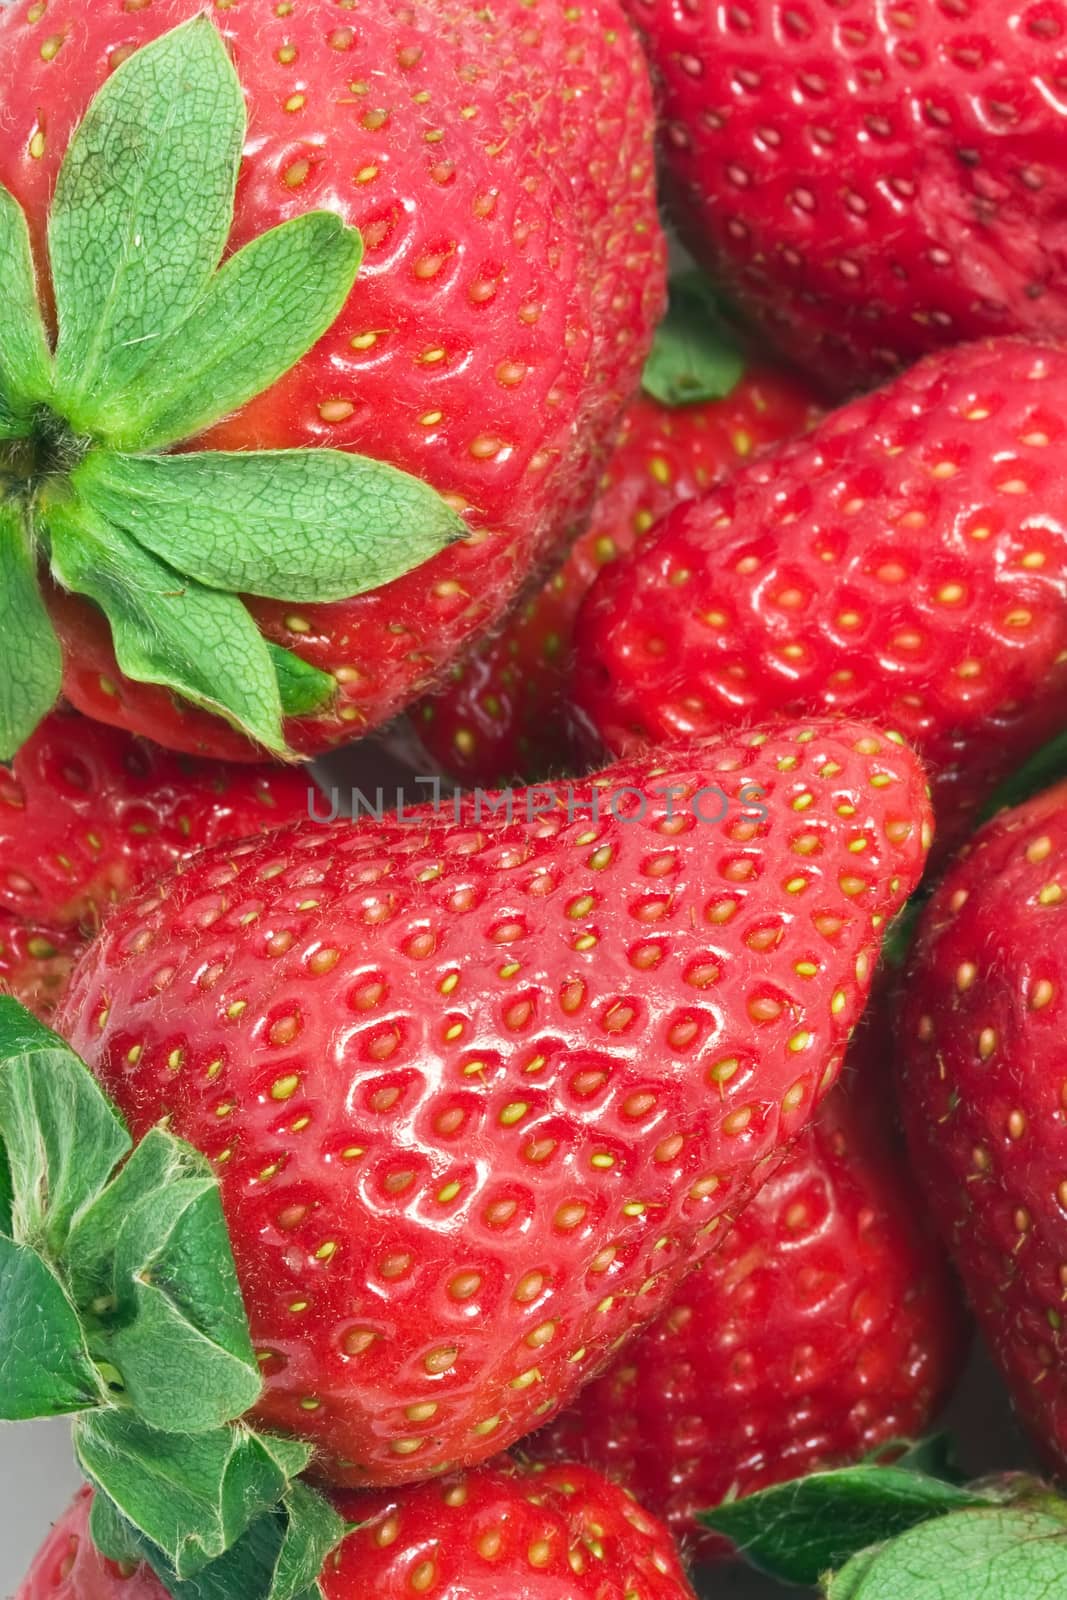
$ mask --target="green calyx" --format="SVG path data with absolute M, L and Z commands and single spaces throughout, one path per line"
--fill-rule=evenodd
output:
M 968 1485 L 960 1483 L 943 1440 L 935 1439 L 906 1451 L 889 1465 L 875 1459 L 851 1468 L 820 1472 L 755 1493 L 700 1515 L 704 1525 L 731 1538 L 750 1565 L 783 1583 L 817 1586 L 825 1600 L 975 1600 L 1044 1600 L 1067 1591 L 1067 1501 L 1037 1481 L 1018 1474 Z
M 323 709 L 335 691 L 334 679 L 265 641 L 244 602 L 244 595 L 304 603 L 342 600 L 390 582 L 465 534 L 465 525 L 442 497 L 419 480 L 385 463 L 333 450 L 173 453 L 174 449 L 274 386 L 330 329 L 355 285 L 362 258 L 361 236 L 331 212 L 308 212 L 255 238 L 224 261 L 247 122 L 242 90 L 219 33 L 206 17 L 199 17 L 140 49 L 117 69 L 97 95 L 68 147 L 48 221 L 48 248 L 58 331 L 53 351 L 45 329 L 26 219 L 15 199 L 0 187 L 0 264 L 7 301 L 0 346 L 0 760 L 12 756 L 60 693 L 61 655 L 36 579 L 43 566 L 57 584 L 91 600 L 107 617 L 121 671 L 218 715 L 274 754 L 288 755 L 282 720 Z
M 0 1418 L 9 1422 L 72 1413 L 75 1452 L 97 1492 L 93 1519 L 104 1554 L 147 1560 L 178 1600 L 218 1592 L 219 1574 L 246 1600 L 312 1600 L 321 1563 L 345 1532 L 341 1518 L 300 1480 L 311 1450 L 299 1441 L 259 1434 L 240 1419 L 260 1396 L 261 1384 L 215 1179 L 205 1159 L 162 1127 L 151 1130 L 137 1146 L 88 1070 L 64 1042 L 8 997 L 0 997 Z
M 721 305 L 710 282 L 698 271 L 690 271 L 671 279 L 668 311 L 658 329 L 641 379 L 644 390 L 662 405 L 675 408 L 721 399 L 730 394 L 745 374 L 746 361 L 724 320 Z

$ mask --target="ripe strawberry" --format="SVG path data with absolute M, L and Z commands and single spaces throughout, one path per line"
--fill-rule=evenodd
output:
M 889 10 L 872 0 L 798 7 L 787 0 L 730 5 L 627 0 L 660 82 L 663 154 L 685 240 L 742 306 L 803 369 L 847 390 L 941 345 L 999 333 L 1067 334 L 1067 278 L 1057 246 L 1059 195 L 1067 168 L 1066 70 L 1060 47 L 1066 23 L 1057 6 L 973 6 L 962 0 L 907 0 Z
M 1061 728 L 1067 672 L 1067 550 L 1060 528 L 1067 515 L 1067 485 L 1057 464 L 1067 398 L 1067 356 L 1055 347 L 1005 339 L 933 355 L 884 389 L 835 411 L 806 439 L 777 448 L 704 500 L 671 513 L 653 539 L 599 578 L 577 623 L 574 698 L 612 751 L 628 753 L 644 742 L 703 737 L 760 719 L 841 712 L 897 728 L 922 755 L 932 781 L 941 847 L 963 835 L 975 807 L 996 783 Z
M 43 1021 L 50 1019 L 64 997 L 73 967 L 86 944 L 86 937 L 78 928 L 49 926 L 25 921 L 0 911 L 0 992 L 11 994 Z
M 325 1567 L 320 1580 L 323 1600 L 405 1600 L 424 1595 L 430 1600 L 493 1600 L 503 1592 L 517 1600 L 682 1600 L 694 1600 L 667 1531 L 618 1489 L 589 1469 L 578 1466 L 525 1469 L 504 1458 L 481 1471 L 407 1489 L 396 1495 L 341 1496 L 337 1505 L 357 1525 Z M 166 1590 L 147 1566 L 128 1571 L 100 1556 L 89 1536 L 90 1493 L 83 1490 L 50 1532 L 14 1600 L 166 1600 Z
M 65 710 L 51 714 L 21 749 L 10 770 L 0 769 L 0 984 L 39 1016 L 48 1017 L 62 998 L 73 964 L 111 905 L 153 881 L 175 863 L 216 842 L 246 837 L 308 818 L 310 778 L 281 768 L 232 767 L 175 756 L 148 743 Z
M 278 767 L 234 767 L 176 756 L 152 744 L 65 710 L 52 714 L 21 749 L 9 771 L 0 772 L 0 912 L 55 927 L 94 932 L 107 908 L 158 878 L 172 865 L 219 841 L 245 838 L 307 819 L 313 786 L 308 775 Z
M 1015 1403 L 1050 1462 L 1061 1472 L 1067 1464 L 1067 1351 L 1062 1312 L 1067 1275 L 1067 1194 L 1063 1156 L 1065 1102 L 1062 1018 L 1067 988 L 1062 906 L 1067 900 L 1067 785 L 1061 784 L 986 824 L 944 878 L 924 912 L 904 988 L 900 1035 L 903 1061 L 902 1102 L 913 1158 L 931 1208 L 959 1267 L 968 1297 L 1013 1393 Z
M 929 833 L 923 774 L 909 750 L 863 725 L 844 721 L 759 733 L 614 767 L 572 789 L 512 793 L 513 818 L 490 821 L 481 796 L 363 825 L 282 830 L 255 844 L 206 852 L 112 915 L 76 973 L 61 1027 L 140 1135 L 160 1120 L 214 1161 L 266 1391 L 256 1414 L 269 1425 L 312 1439 L 321 1470 L 342 1484 L 394 1483 L 487 1458 L 550 1416 L 633 1328 L 652 1318 L 713 1235 L 720 1214 L 748 1198 L 763 1163 L 799 1133 L 836 1076 L 849 1031 L 863 1009 L 880 930 L 919 880 Z
M 896 1146 L 883 1078 L 883 1033 L 864 1028 L 850 1050 L 844 1077 L 787 1159 L 740 1215 L 717 1250 L 682 1285 L 667 1312 L 530 1445 L 536 1455 L 588 1460 L 624 1483 L 707 1558 L 726 1548 L 695 1521 L 694 1513 L 808 1472 L 858 1461 L 889 1441 L 919 1435 L 933 1418 L 960 1370 L 965 1342 L 958 1298 Z
M 464 515 L 467 537 L 425 561 L 413 545 L 394 580 L 327 604 L 262 598 L 247 603 L 264 636 L 326 674 L 327 705 L 284 726 L 290 747 L 311 754 L 379 724 L 413 696 L 501 609 L 532 566 L 546 559 L 585 508 L 622 405 L 633 388 L 662 302 L 664 246 L 655 211 L 649 85 L 642 55 L 614 0 L 597 0 L 578 11 L 551 0 L 536 15 L 520 0 L 486 10 L 459 0 L 401 7 L 374 0 L 353 20 L 331 0 L 280 6 L 269 0 L 236 0 L 209 12 L 237 64 L 250 118 L 229 250 L 308 210 L 327 208 L 361 231 L 364 255 L 356 286 L 326 336 L 284 376 L 200 438 L 197 448 L 220 452 L 330 447 L 388 462 L 424 481 Z M 73 130 L 108 75 L 141 47 L 204 10 L 200 0 L 157 0 L 150 5 L 98 0 L 56 0 L 0 12 L 3 128 L 0 179 L 27 211 L 43 274 L 45 216 Z M 108 628 L 90 601 L 64 592 L 62 581 L 48 601 L 64 647 L 66 694 L 80 709 L 178 749 L 254 760 L 245 736 L 152 679 L 138 683 L 118 672 Z M 55 427 L 34 421 L 35 474 Z M 59 449 L 44 473 L 65 465 Z
M 566 692 L 574 621 L 582 600 L 602 566 L 625 554 L 675 505 L 698 497 L 720 482 L 756 450 L 801 431 L 815 416 L 810 394 L 799 381 L 765 366 L 754 366 L 724 398 L 691 405 L 667 406 L 645 393 L 634 400 L 626 414 L 616 449 L 604 472 L 591 523 L 561 567 L 494 637 L 480 645 L 468 661 L 453 668 L 451 685 L 418 706 L 413 717 L 429 754 L 460 779 L 486 784 L 505 782 L 520 774 L 531 779 L 576 768 L 581 761 L 566 723 Z

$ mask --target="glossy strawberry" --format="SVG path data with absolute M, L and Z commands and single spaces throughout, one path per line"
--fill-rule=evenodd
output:
M 726 397 L 691 405 L 667 406 L 646 393 L 634 400 L 626 414 L 616 449 L 604 472 L 590 525 L 561 567 L 497 635 L 480 646 L 467 662 L 454 668 L 450 686 L 424 702 L 413 714 L 422 740 L 433 757 L 460 779 L 487 784 L 575 769 L 580 759 L 566 717 L 566 694 L 574 621 L 582 600 L 602 566 L 627 553 L 673 506 L 706 493 L 760 448 L 801 431 L 816 415 L 810 394 L 799 381 L 763 365 L 750 368 Z
M 694 1521 L 695 1512 L 812 1471 L 856 1462 L 891 1440 L 918 1437 L 930 1423 L 961 1369 L 965 1343 L 958 1297 L 898 1148 L 884 1077 L 885 1033 L 863 1030 L 851 1048 L 844 1077 L 790 1155 L 733 1224 L 719 1248 L 681 1285 L 668 1311 L 529 1446 L 538 1455 L 588 1460 L 624 1483 L 705 1557 L 719 1554 L 723 1545 Z
M 1064 1180 L 1065 1059 L 1062 1020 L 1067 986 L 1062 909 L 1067 900 L 1067 785 L 1061 784 L 986 824 L 942 881 L 924 912 L 904 987 L 899 1036 L 903 1069 L 901 1097 L 913 1158 L 932 1210 L 959 1267 L 967 1294 L 1022 1415 L 1052 1466 L 1062 1472 L 1067 1461 L 1067 1394 L 1062 1306 L 1067 1275 L 1067 1184 Z
M 577 625 L 574 698 L 611 750 L 628 752 L 645 742 L 705 736 L 759 719 L 828 713 L 864 716 L 900 730 L 921 754 L 932 780 L 941 849 L 964 834 L 975 807 L 995 784 L 1062 727 L 1062 702 L 1067 679 L 1067 484 L 1058 456 L 1067 399 L 1067 356 L 1057 347 L 1005 339 L 933 355 L 884 389 L 833 412 L 806 439 L 775 449 L 704 500 L 672 512 L 652 539 L 597 580 Z
M 211 850 L 111 916 L 77 973 L 60 1028 L 93 1067 L 138 1136 L 161 1119 L 215 1162 L 265 1389 L 258 1416 L 316 1442 L 319 1470 L 349 1485 L 398 1482 L 487 1458 L 550 1416 L 633 1328 L 654 1316 L 729 1209 L 749 1196 L 762 1163 L 800 1132 L 833 1079 L 866 995 L 881 928 L 918 881 L 929 835 L 923 774 L 908 749 L 863 725 L 845 721 L 760 733 L 617 766 L 571 790 L 513 792 L 511 822 L 479 797 L 364 823 L 281 831 L 245 847 Z
M 869 0 L 843 7 L 828 0 L 797 7 L 788 0 L 748 0 L 726 7 L 707 0 L 627 0 L 642 33 L 661 87 L 662 151 L 687 243 L 776 344 L 815 377 L 849 390 L 940 345 L 1006 332 L 1067 333 L 1067 277 L 1058 244 L 1059 196 L 1067 166 L 1067 72 L 1063 56 L 1064 16 L 1058 5 L 1039 3 L 976 6 L 961 0 L 908 0 L 889 9 Z
M 0 992 L 11 994 L 38 1017 L 44 1020 L 50 1019 L 65 995 L 73 966 L 86 945 L 86 936 L 76 927 L 58 927 L 25 921 L 6 912 L 0 912 Z
M 237 840 L 307 819 L 315 790 L 310 775 L 280 767 L 244 768 L 177 756 L 150 743 L 65 710 L 50 715 L 19 753 L 9 771 L 0 772 L 0 912 L 57 927 L 93 932 L 108 908 L 161 875 L 176 862 L 222 840 Z
M 482 1471 L 408 1489 L 395 1496 L 342 1496 L 337 1505 L 357 1526 L 323 1570 L 320 1587 L 325 1600 L 405 1600 L 424 1594 L 430 1600 L 497 1600 L 502 1592 L 521 1600 L 692 1600 L 692 1592 L 666 1530 L 617 1488 L 584 1466 L 529 1470 L 503 1459 Z M 90 1493 L 83 1490 L 53 1528 L 16 1593 L 15 1600 L 165 1600 L 166 1590 L 148 1568 L 124 1569 L 100 1556 L 89 1536 Z
M 210 11 L 239 71 L 250 120 L 230 250 L 309 210 L 326 209 L 361 231 L 364 254 L 356 285 L 325 338 L 285 376 L 198 441 L 210 452 L 329 447 L 386 461 L 423 480 L 462 513 L 469 536 L 385 585 L 330 603 L 248 602 L 263 635 L 323 672 L 334 697 L 317 713 L 286 722 L 288 743 L 308 754 L 382 722 L 421 689 L 502 607 L 533 566 L 544 560 L 586 507 L 619 412 L 635 383 L 662 298 L 662 241 L 654 206 L 649 88 L 642 55 L 613 0 L 574 11 L 553 0 L 536 15 L 517 0 L 487 11 L 462 3 L 404 6 L 377 0 L 353 21 L 330 0 L 278 7 L 272 0 L 238 0 Z M 0 180 L 27 211 L 42 266 L 45 215 L 74 126 L 111 72 L 144 46 L 204 10 L 198 0 L 55 0 L 0 13 L 3 128 Z M 60 586 L 49 602 L 65 651 L 65 693 L 82 710 L 181 749 L 245 759 L 254 755 L 243 735 L 169 691 L 122 677 L 98 611 Z
M 279 767 L 233 767 L 179 756 L 67 710 L 51 714 L 22 748 L 10 769 L 0 769 L 0 986 L 42 1018 L 50 1017 L 64 995 L 72 966 L 106 913 L 117 902 L 157 878 L 178 861 L 224 839 L 240 839 L 308 819 L 311 777 Z

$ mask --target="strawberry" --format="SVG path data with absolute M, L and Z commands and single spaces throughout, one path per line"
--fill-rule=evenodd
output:
M 705 499 L 673 511 L 652 539 L 600 576 L 577 623 L 574 697 L 610 749 L 628 753 L 644 742 L 703 737 L 756 720 L 832 713 L 866 717 L 899 730 L 922 755 L 932 782 L 941 848 L 965 834 L 975 808 L 993 786 L 1060 728 L 1067 675 L 1067 554 L 1060 526 L 1067 516 L 1067 487 L 1056 457 L 1067 403 L 1067 356 L 1056 347 L 1004 339 L 938 353 L 876 393 L 834 411 L 805 439 L 769 452 Z
M 766 731 L 616 766 L 576 787 L 467 798 L 362 823 L 281 830 L 260 841 L 205 852 L 111 915 L 76 973 L 60 1025 L 140 1137 L 161 1121 L 214 1163 L 265 1390 L 253 1413 L 266 1425 L 313 1442 L 318 1471 L 343 1485 L 392 1484 L 488 1458 L 564 1405 L 624 1337 L 659 1311 L 692 1261 L 711 1246 L 720 1216 L 748 1199 L 767 1160 L 797 1136 L 836 1077 L 848 1034 L 864 1005 L 881 929 L 918 882 L 930 833 L 922 772 L 907 747 L 860 724 L 845 721 Z
M 961 1369 L 964 1343 L 959 1300 L 896 1145 L 883 1077 L 882 1032 L 864 1028 L 850 1050 L 844 1074 L 813 1125 L 734 1223 L 720 1246 L 682 1285 L 667 1312 L 530 1445 L 537 1455 L 588 1460 L 623 1482 L 706 1558 L 724 1549 L 695 1519 L 694 1513 L 815 1470 L 856 1462 L 893 1440 L 916 1436 L 929 1424 Z
M 64 710 L 47 717 L 19 752 L 10 771 L 0 771 L 0 985 L 40 1016 L 49 1017 L 62 999 L 73 964 L 111 906 L 200 849 L 224 839 L 238 839 L 308 818 L 310 779 L 280 768 L 233 767 L 175 756 L 145 741 Z
M 79 929 L 26 922 L 5 912 L 0 912 L 0 991 L 11 994 L 42 1020 L 50 1018 L 64 998 L 74 964 L 85 947 L 86 939 Z
M 706 493 L 755 451 L 799 432 L 815 418 L 811 396 L 800 382 L 765 365 L 755 365 L 722 397 L 695 404 L 665 405 L 646 392 L 634 400 L 626 413 L 615 451 L 604 471 L 590 526 L 578 539 L 566 561 L 496 636 L 481 644 L 467 662 L 453 667 L 451 684 L 416 708 L 414 720 L 428 752 L 447 769 L 466 782 L 502 783 L 520 774 L 532 779 L 580 766 L 580 755 L 566 725 L 566 691 L 574 620 L 585 595 L 602 566 L 627 553 L 673 506 Z
M 616 1487 L 581 1466 L 527 1469 L 503 1459 L 469 1476 L 459 1475 L 390 1495 L 338 1497 L 338 1504 L 356 1526 L 322 1571 L 321 1593 L 325 1600 L 404 1600 L 423 1595 L 429 1600 L 492 1600 L 502 1592 L 522 1600 L 694 1600 L 667 1531 Z M 121 1566 L 99 1554 L 90 1537 L 91 1494 L 83 1490 L 48 1534 L 14 1600 L 165 1600 L 166 1591 L 150 1568 Z
M 902 1103 L 915 1167 L 962 1276 L 967 1295 L 1011 1389 L 1016 1406 L 1050 1462 L 1062 1473 L 1067 1463 L 1067 1353 L 1062 1314 L 1067 1254 L 1067 1195 L 1063 1157 L 1064 1079 L 1062 1020 L 1067 981 L 1062 923 L 1067 875 L 1067 785 L 1061 784 L 988 822 L 945 876 L 923 913 L 904 988 L 899 1037 L 902 1053 Z
M 888 10 L 874 0 L 796 6 L 789 0 L 719 6 L 707 0 L 627 0 L 661 85 L 662 155 L 685 240 L 750 317 L 803 369 L 846 391 L 939 346 L 999 333 L 1067 334 L 1067 278 L 1057 243 L 1059 194 L 1067 167 L 1066 76 L 1061 48 L 1065 22 L 1056 5 L 974 6 L 966 0 L 906 0 Z
M 51 714 L 18 753 L 9 772 L 0 773 L 0 912 L 56 927 L 93 932 L 110 906 L 162 875 L 168 867 L 217 842 L 244 838 L 308 819 L 315 792 L 309 776 L 277 767 L 243 768 L 179 757 L 152 744 L 65 710 Z
M 0 640 L 36 663 L 31 683 L 0 699 L 0 741 L 11 755 L 56 694 L 61 664 L 67 698 L 87 713 L 185 751 L 255 760 L 250 739 L 279 753 L 316 753 L 380 723 L 423 688 L 496 614 L 583 514 L 621 408 L 635 384 L 662 301 L 664 244 L 655 213 L 648 71 L 615 0 L 597 0 L 579 11 L 549 0 L 535 13 L 520 0 L 492 8 L 372 0 L 353 20 L 331 0 L 237 0 L 205 10 L 200 0 L 58 0 L 0 11 L 3 72 L 0 213 L 14 329 L 0 344 L 3 473 L 17 491 L 0 532 L 11 619 Z M 34 593 L 35 555 L 49 571 L 46 618 Z M 120 153 L 117 163 L 95 161 L 96 145 Z M 131 151 L 154 177 L 139 185 Z

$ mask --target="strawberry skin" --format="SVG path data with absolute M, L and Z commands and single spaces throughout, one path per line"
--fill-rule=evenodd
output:
M 611 750 L 625 753 L 645 742 L 706 736 L 756 720 L 832 713 L 866 717 L 899 730 L 923 756 L 933 787 L 941 848 L 964 834 L 975 807 L 996 783 L 1061 728 L 1067 673 L 1067 481 L 1059 458 L 1067 401 L 1067 354 L 1053 346 L 1003 339 L 938 353 L 879 391 L 832 412 L 807 438 L 769 452 L 711 495 L 670 514 L 654 537 L 598 579 L 577 622 L 574 699 Z
M 614 1485 L 584 1466 L 525 1468 L 504 1458 L 481 1471 L 407 1489 L 396 1495 L 339 1496 L 337 1507 L 357 1525 L 325 1567 L 320 1581 L 324 1600 L 411 1600 L 412 1595 L 448 1600 L 522 1600 L 694 1600 L 667 1531 Z M 83 1490 L 47 1536 L 14 1600 L 166 1600 L 166 1589 L 146 1567 L 129 1572 L 100 1556 L 89 1537 L 90 1490 Z
M 863 1028 L 850 1048 L 844 1075 L 790 1155 L 741 1214 L 720 1245 L 682 1285 L 668 1310 L 530 1446 L 536 1454 L 587 1460 L 622 1481 L 705 1558 L 726 1548 L 694 1520 L 694 1512 L 809 1472 L 854 1463 L 891 1440 L 919 1436 L 935 1415 L 961 1368 L 966 1342 L 958 1296 L 896 1144 L 877 1045 L 885 1033 Z
M 661 90 L 662 150 L 685 239 L 738 303 L 805 370 L 846 391 L 940 345 L 999 333 L 1067 334 L 1067 277 L 1059 244 L 1060 196 L 1067 163 L 1067 81 L 1061 48 L 1064 22 L 1058 9 L 911 0 L 889 8 L 870 0 L 799 7 L 786 0 L 723 6 L 708 0 L 627 0 L 644 38 Z
M 314 788 L 308 775 L 280 767 L 236 767 L 178 756 L 149 743 L 66 710 L 49 716 L 17 754 L 10 770 L 0 771 L 0 913 L 56 927 L 92 932 L 110 906 L 163 874 L 172 864 L 224 839 L 240 839 L 308 818 Z
M 918 882 L 930 833 L 923 772 L 908 748 L 860 723 L 792 727 L 619 765 L 571 790 L 514 792 L 514 820 L 477 813 L 482 797 L 376 821 L 280 831 L 255 844 L 206 852 L 112 915 L 76 973 L 60 1029 L 99 1076 L 138 1136 L 161 1119 L 215 1162 L 254 1340 L 263 1357 L 263 1422 L 313 1439 L 322 1473 L 351 1486 L 395 1483 L 488 1458 L 564 1405 L 620 1339 L 659 1311 L 685 1269 L 712 1242 L 720 1214 L 749 1198 L 764 1162 L 799 1134 L 837 1074 L 849 1032 L 862 1010 L 882 928 Z
M 333 446 L 390 461 L 429 483 L 465 512 L 472 536 L 389 586 L 331 605 L 252 604 L 263 633 L 333 676 L 339 692 L 326 713 L 286 726 L 292 747 L 312 754 L 379 724 L 426 686 L 463 645 L 498 614 L 533 565 L 545 560 L 586 507 L 619 412 L 634 387 L 663 301 L 663 241 L 655 210 L 650 89 L 641 51 L 614 0 L 598 0 L 578 13 L 551 0 L 536 15 L 518 0 L 488 11 L 464 4 L 399 6 L 383 0 L 361 8 L 357 25 L 331 0 L 279 6 L 271 0 L 239 0 L 211 12 L 233 53 L 249 104 L 250 128 L 231 243 L 234 249 L 278 223 L 317 206 L 333 209 L 362 231 L 366 255 L 354 292 L 328 336 L 277 385 L 200 441 L 219 450 Z M 56 0 L 0 13 L 4 81 L 0 179 L 22 203 L 39 237 L 70 132 L 110 70 L 128 54 L 203 9 L 199 1 Z M 87 603 L 57 594 L 53 614 L 65 648 L 67 697 L 82 710 L 182 750 L 246 760 L 257 757 L 243 736 L 160 690 L 124 681 L 115 664 L 108 630 Z
M 1062 1328 L 1067 1254 L 1067 1185 L 1064 1180 L 1065 1061 L 1063 1020 L 1067 981 L 1063 923 L 1067 869 L 1067 785 L 1061 784 L 1017 808 L 1000 814 L 981 830 L 942 881 L 923 915 L 904 990 L 899 1036 L 903 1061 L 902 1102 L 913 1159 L 930 1205 L 963 1278 L 965 1290 L 1024 1420 L 1055 1471 L 1067 1469 L 1067 1339 Z
M 76 927 L 58 927 L 24 921 L 0 910 L 0 991 L 12 995 L 38 1017 L 47 1022 L 64 998 L 73 966 L 86 945 L 86 936 Z
M 590 525 L 559 570 L 515 614 L 500 633 L 479 646 L 467 662 L 454 667 L 450 686 L 422 703 L 412 714 L 428 752 L 460 780 L 484 784 L 504 783 L 519 775 L 531 779 L 581 765 L 566 719 L 566 694 L 574 620 L 584 597 L 602 567 L 627 552 L 674 506 L 705 494 L 757 450 L 802 431 L 816 416 L 811 394 L 797 379 L 768 367 L 752 367 L 726 398 L 673 408 L 641 393 L 626 411 L 616 449 L 603 474 Z

